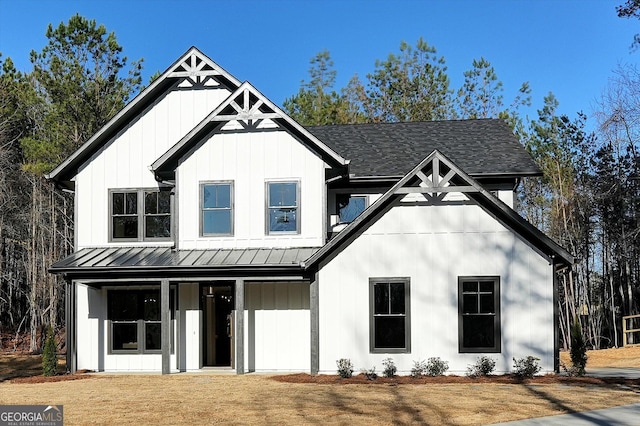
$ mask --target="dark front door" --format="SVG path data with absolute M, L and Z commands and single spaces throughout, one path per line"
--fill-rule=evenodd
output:
M 233 331 L 232 312 L 234 308 L 233 289 L 233 285 L 221 283 L 201 284 L 201 299 L 203 314 L 203 347 L 204 349 L 203 358 L 205 366 L 212 366 L 227 367 L 232 366 L 232 339 Z

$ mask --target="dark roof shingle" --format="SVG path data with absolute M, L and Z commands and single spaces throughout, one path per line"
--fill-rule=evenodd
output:
M 541 171 L 505 122 L 499 119 L 480 119 L 478 120 L 461 120 L 417 122 L 316 126 L 306 127 L 312 134 L 344 157 L 350 160 L 349 172 L 357 177 L 376 176 L 403 176 L 431 152 L 436 149 L 443 153 L 470 175 L 476 177 L 499 176 L 528 176 L 541 175 Z

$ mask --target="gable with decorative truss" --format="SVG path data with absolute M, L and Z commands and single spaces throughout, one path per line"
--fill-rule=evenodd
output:
M 228 80 L 235 80 L 216 64 L 196 49 L 191 49 L 188 53 L 181 58 L 175 65 L 168 70 L 167 78 L 177 78 L 182 79 L 177 87 L 187 88 L 208 87 L 215 87 L 220 85 L 219 77 L 223 77 Z

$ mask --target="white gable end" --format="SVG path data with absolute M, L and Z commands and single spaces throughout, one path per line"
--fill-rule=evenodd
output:
M 205 90 L 176 89 L 162 97 L 143 112 L 87 161 L 76 176 L 77 216 L 77 249 L 108 244 L 108 227 L 109 217 L 108 190 L 113 189 L 158 187 L 158 184 L 149 168 L 152 163 L 187 133 L 212 110 L 229 95 L 229 91 L 222 87 Z

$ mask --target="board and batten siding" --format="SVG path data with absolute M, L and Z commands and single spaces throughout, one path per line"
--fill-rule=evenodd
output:
M 184 157 L 178 166 L 177 179 L 179 198 L 179 237 L 178 248 L 183 249 L 282 247 L 317 247 L 322 245 L 325 230 L 323 220 L 325 183 L 324 178 L 325 162 L 286 131 L 270 129 L 253 131 L 226 131 L 214 134 L 191 154 Z M 233 181 L 233 236 L 200 236 L 200 183 L 213 181 Z M 299 181 L 299 208 L 300 234 L 266 234 L 266 185 L 267 181 Z
M 76 226 L 77 250 L 87 247 L 104 246 L 109 245 L 109 189 L 144 188 L 153 188 L 159 185 L 148 167 L 175 144 L 229 95 L 229 90 L 221 88 L 209 88 L 205 90 L 178 89 L 170 92 L 150 106 L 111 140 L 86 163 L 76 176 Z M 120 242 L 112 244 L 119 245 L 127 245 L 127 243 Z M 135 242 L 129 244 L 140 245 L 145 243 Z M 158 241 L 146 244 L 159 245 Z
M 245 289 L 245 335 L 244 349 L 246 370 L 260 372 L 294 371 L 309 372 L 310 368 L 310 330 L 309 291 L 310 287 L 308 282 L 247 282 Z
M 433 206 L 400 203 L 389 211 L 334 258 L 321 268 L 319 273 L 320 351 L 320 373 L 336 373 L 336 359 L 351 358 L 356 370 L 375 367 L 381 371 L 384 358 L 392 357 L 400 373 L 409 374 L 414 361 L 437 357 L 449 362 L 450 373 L 464 374 L 468 365 L 474 363 L 480 354 L 458 352 L 458 276 L 500 276 L 502 353 L 486 354 L 496 360 L 496 372 L 511 371 L 513 359 L 532 355 L 540 358 L 543 371 L 553 371 L 554 336 L 553 321 L 553 270 L 548 260 L 476 205 L 455 203 Z M 369 308 L 369 278 L 409 277 L 410 281 L 410 311 L 411 353 L 370 353 L 369 344 L 370 313 Z

